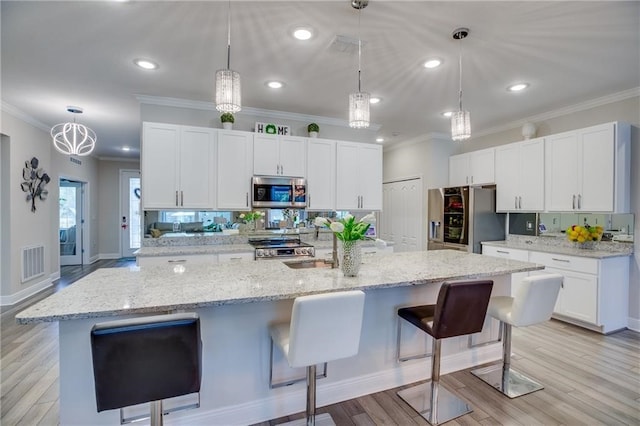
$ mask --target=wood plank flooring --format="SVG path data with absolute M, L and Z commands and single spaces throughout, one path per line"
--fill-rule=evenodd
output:
M 553 320 L 544 324 L 513 330 L 513 367 L 545 384 L 545 389 L 513 400 L 503 396 L 464 370 L 443 376 L 442 381 L 446 387 L 470 403 L 475 411 L 446 424 L 453 426 L 469 425 L 640 425 L 640 334 L 629 330 L 606 336 Z M 82 267 L 62 267 L 61 276 L 53 288 L 18 306 L 3 310 L 0 319 L 0 406 L 0 425 L 55 425 L 59 424 L 58 405 L 58 324 L 16 325 L 15 314 L 36 301 L 74 282 L 83 276 L 101 267 L 125 267 L 135 264 L 130 260 L 109 260 Z M 429 424 L 396 395 L 398 388 L 319 408 L 318 413 L 329 412 L 338 426 L 399 425 L 424 425 Z M 304 417 L 303 412 L 261 423 L 256 426 L 269 426 Z

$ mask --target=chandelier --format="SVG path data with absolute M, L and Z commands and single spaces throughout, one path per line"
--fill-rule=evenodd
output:
M 471 135 L 470 122 L 470 112 L 463 110 L 462 73 L 462 47 L 461 40 L 467 37 L 469 33 L 469 28 L 459 28 L 453 31 L 453 38 L 460 41 L 459 66 L 459 107 L 458 111 L 454 111 L 451 116 L 451 129 L 452 139 L 455 141 L 460 141 L 469 139 Z
M 229 0 L 228 9 L 227 68 L 216 71 L 215 78 L 215 98 L 216 110 L 222 112 L 235 113 L 241 111 L 241 87 L 240 74 L 236 71 L 230 70 L 231 35 L 231 1 Z
M 360 26 L 360 20 L 361 10 L 365 8 L 368 4 L 368 0 L 352 0 L 351 4 L 353 8 L 358 9 L 358 83 L 358 92 L 349 94 L 349 126 L 356 129 L 368 128 L 370 123 L 370 94 L 366 92 L 361 92 L 361 49 Z
M 55 125 L 51 130 L 51 135 L 53 139 L 53 144 L 56 150 L 62 154 L 69 155 L 85 156 L 90 154 L 94 150 L 96 142 L 96 135 L 94 131 L 84 125 L 76 123 L 74 115 L 74 121 Z M 82 108 L 69 106 L 66 111 L 75 114 L 80 114 L 83 112 Z

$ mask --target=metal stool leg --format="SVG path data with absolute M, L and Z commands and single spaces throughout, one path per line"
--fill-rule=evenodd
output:
M 505 323 L 503 326 L 503 362 L 471 371 L 471 373 L 503 394 L 511 398 L 515 398 L 544 388 L 541 384 L 527 377 L 511 368 L 511 355 L 512 325 Z
M 153 401 L 150 403 L 151 407 L 150 420 L 150 426 L 163 426 L 163 417 L 162 400 L 157 401 Z
M 440 373 L 441 339 L 433 339 L 433 349 L 431 379 L 429 382 L 399 391 L 398 395 L 431 424 L 436 426 L 473 411 L 468 404 L 450 392 L 439 383 Z
M 316 366 L 312 365 L 307 367 L 307 393 L 306 412 L 307 426 L 315 426 L 316 406 Z

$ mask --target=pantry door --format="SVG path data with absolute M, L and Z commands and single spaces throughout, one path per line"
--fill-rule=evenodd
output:
M 121 249 L 120 256 L 124 258 L 134 256 L 134 252 L 140 248 L 141 244 L 142 226 L 142 219 L 140 196 L 141 198 L 140 175 L 140 170 L 120 170 L 120 236 Z

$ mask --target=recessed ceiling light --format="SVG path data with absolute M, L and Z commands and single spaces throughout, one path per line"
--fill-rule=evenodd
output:
M 437 67 L 441 65 L 442 63 L 442 61 L 441 60 L 437 58 L 433 58 L 426 61 L 423 65 L 425 68 L 432 69 Z
M 152 61 L 145 59 L 135 59 L 134 62 L 135 65 L 146 70 L 154 70 L 159 68 L 158 64 Z
M 308 40 L 313 36 L 313 32 L 310 28 L 304 27 L 298 27 L 293 30 L 293 35 L 296 39 L 304 41 Z
M 376 104 L 380 103 L 382 99 L 378 97 L 371 97 L 369 101 L 371 105 L 372 104 Z
M 511 85 L 507 89 L 508 91 L 515 92 L 521 91 L 529 87 L 529 84 L 527 83 L 519 83 Z
M 265 83 L 269 88 L 275 89 L 279 89 L 283 87 L 284 85 L 282 82 L 278 81 L 269 81 Z
M 378 143 L 382 143 L 384 142 L 384 138 L 382 137 L 378 137 L 377 139 L 376 137 L 376 142 Z
M 131 148 L 127 146 L 123 146 L 122 148 L 122 152 L 123 151 L 127 152 L 131 150 Z
M 452 115 L 452 111 L 445 111 L 441 113 L 441 115 L 447 118 L 450 118 Z

